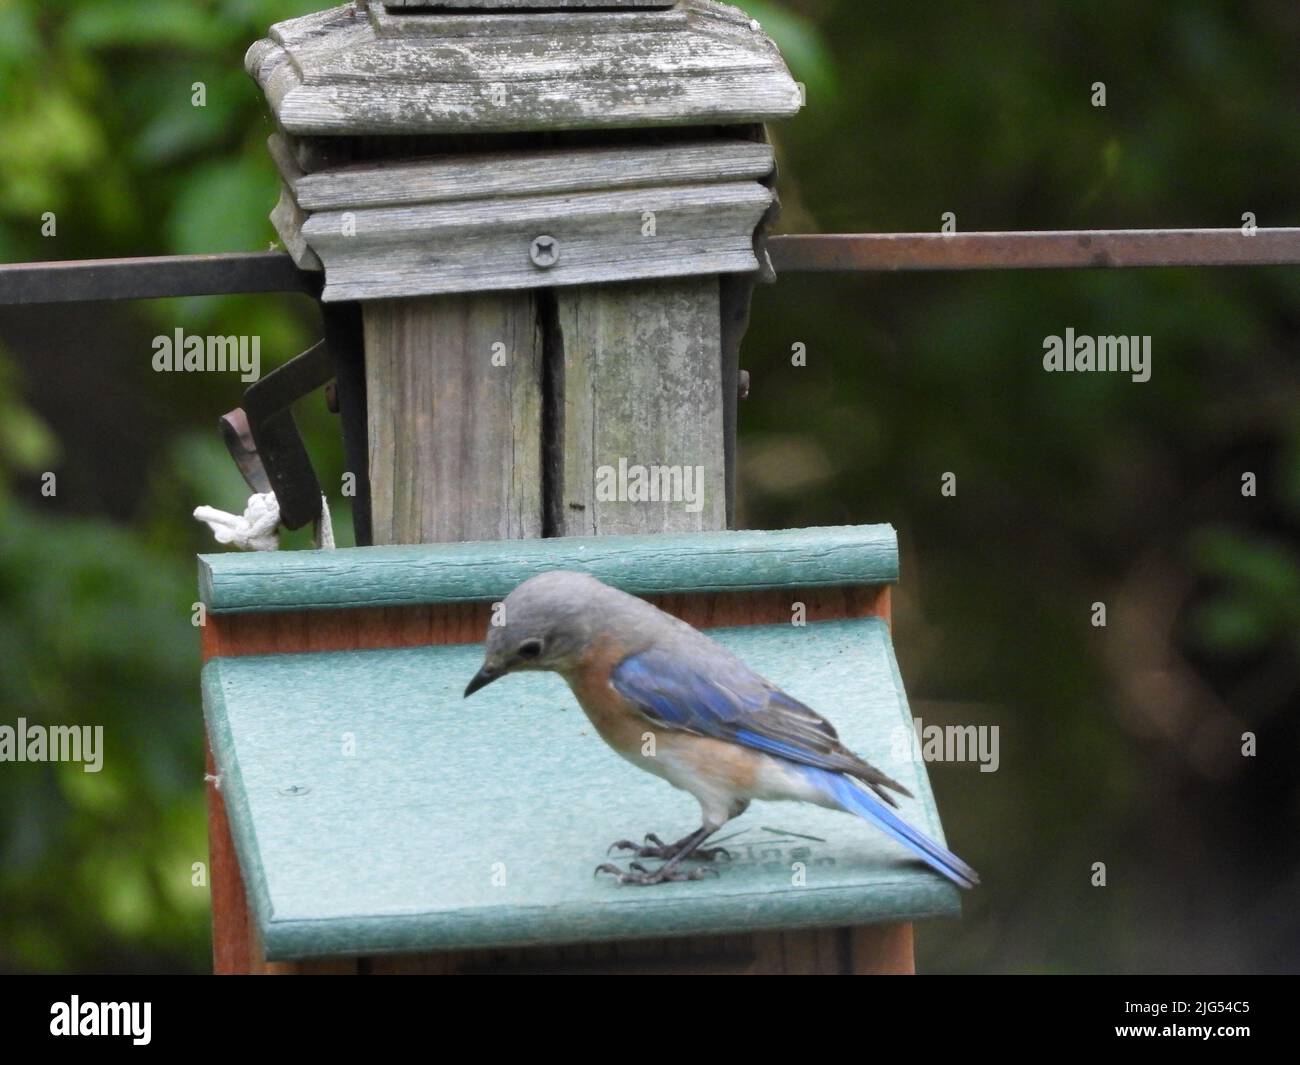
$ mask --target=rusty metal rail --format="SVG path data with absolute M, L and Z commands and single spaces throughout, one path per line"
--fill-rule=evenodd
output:
M 298 292 L 313 295 L 320 291 L 319 276 L 299 270 L 286 252 L 208 254 L 91 260 L 79 260 L 0 265 L 0 306 L 249 293 Z
M 1300 265 L 1300 228 L 1258 229 L 1249 236 L 1240 229 L 1110 230 L 831 235 L 799 235 L 772 237 L 767 243 L 777 272 L 839 272 L 1167 267 Z
M 788 235 L 769 238 L 768 247 L 777 272 L 884 272 L 907 271 L 1300 265 L 1300 228 L 1259 229 L 1249 235 L 1238 229 L 1127 230 L 940 233 Z M 211 254 L 0 265 L 0 306 L 244 293 L 294 292 L 315 295 L 320 291 L 320 275 L 299 270 L 286 252 Z

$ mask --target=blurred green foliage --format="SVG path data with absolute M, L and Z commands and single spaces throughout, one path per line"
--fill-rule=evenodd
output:
M 928 969 L 1293 969 L 1300 957 L 1295 708 L 1300 699 L 1300 424 L 1295 349 L 1300 316 L 1300 271 L 1260 269 L 788 278 L 759 294 L 744 357 L 755 386 L 741 413 L 742 521 L 756 527 L 891 520 L 905 545 L 895 628 L 915 711 L 926 719 L 1002 726 L 1002 770 L 933 766 L 949 838 L 986 876 L 963 921 L 923 930 L 920 960 Z M 71 766 L 0 766 L 0 969 L 206 968 L 207 893 L 191 881 L 206 852 L 192 555 L 212 545 L 188 514 L 200 502 L 238 511 L 246 494 L 211 427 L 243 386 L 150 374 L 147 338 L 171 328 L 261 335 L 266 368 L 306 347 L 319 327 L 301 300 L 244 297 L 4 314 L 0 335 L 0 720 L 104 724 L 109 752 L 98 776 Z M 747 0 L 808 89 L 806 112 L 776 131 L 788 231 L 935 231 L 948 210 L 963 229 L 1237 226 L 1248 210 L 1265 226 L 1295 225 L 1300 154 L 1296 6 L 1278 0 L 920 6 L 895 0 Z M 277 181 L 263 144 L 271 126 L 241 54 L 272 22 L 324 6 L 317 0 L 0 0 L 0 261 L 265 249 Z M 1042 373 L 1042 338 L 1065 330 L 1153 335 L 1153 381 Z M 336 424 L 316 403 L 299 417 L 325 485 L 343 471 Z M 1260 757 L 1247 765 L 1236 750 L 1245 729 L 1260 734 Z M 1107 861 L 1113 886 L 1100 893 L 1088 881 L 1093 861 Z M 1093 601 L 1110 605 L 1107 630 L 1087 624 Z M 957 471 L 958 497 L 940 497 L 939 477 Z M 1241 496 L 1242 472 L 1258 474 L 1259 496 Z M 43 472 L 59 474 L 58 496 L 40 495 Z M 793 343 L 808 345 L 808 367 L 790 366 Z M 58 216 L 57 237 L 40 235 L 44 212 Z M 1096 81 L 1107 84 L 1106 108 L 1089 103 Z
M 79 488 L 99 434 L 120 411 L 87 402 L 67 446 L 23 394 L 40 367 L 22 373 L 0 343 L 0 699 L 4 722 L 104 725 L 104 770 L 85 774 L 78 765 L 4 765 L 0 781 L 0 969 L 204 969 L 208 953 L 208 892 L 193 863 L 207 860 L 201 716 L 197 695 L 198 635 L 191 621 L 195 553 L 214 546 L 188 514 L 201 501 L 238 511 L 247 493 L 212 428 L 216 415 L 237 404 L 241 385 L 156 380 L 144 358 L 130 357 L 124 385 L 171 409 L 167 434 L 142 442 L 141 469 L 123 471 L 129 522 L 110 521 Z M 242 53 L 272 22 L 318 8 L 315 2 L 77 0 L 56 6 L 31 0 L 0 0 L 0 261 L 264 249 L 275 236 L 266 218 L 277 183 L 264 145 L 270 126 L 258 93 L 242 69 Z M 244 297 L 169 301 L 90 309 L 108 337 L 131 337 L 136 353 L 149 352 L 148 337 L 175 329 L 258 334 L 267 365 L 291 356 L 311 342 L 316 323 L 293 301 Z M 307 410 L 302 421 L 325 475 L 341 465 L 336 428 L 322 410 Z M 0 342 L 22 343 L 25 322 L 12 316 Z M 348 509 L 335 506 L 342 543 L 350 542 Z M 57 495 L 43 498 L 39 474 L 55 472 Z M 44 212 L 57 216 L 57 236 L 40 235 Z M 201 81 L 207 104 L 191 103 Z

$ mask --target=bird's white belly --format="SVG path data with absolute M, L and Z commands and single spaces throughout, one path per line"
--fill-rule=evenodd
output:
M 641 759 L 638 764 L 694 796 L 700 803 L 707 823 L 722 825 L 750 800 L 783 801 L 804 801 L 830 806 L 825 795 L 810 784 L 792 764 L 753 750 L 724 742 L 692 740 L 686 743 L 661 743 L 654 758 Z

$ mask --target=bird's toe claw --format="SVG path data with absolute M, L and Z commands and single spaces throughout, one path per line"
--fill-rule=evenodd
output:
M 610 863 L 604 863 L 596 868 L 594 875 L 605 873 L 613 876 L 619 885 L 649 886 L 662 883 L 697 881 L 710 877 L 720 877 L 719 871 L 710 867 L 699 867 L 689 870 L 660 868 L 656 870 L 650 870 L 638 861 L 629 863 L 629 869 L 625 871 Z
M 646 883 L 678 882 L 686 882 L 699 881 L 711 877 L 716 878 L 720 876 L 717 870 L 708 866 L 692 868 L 688 870 L 676 869 L 664 872 L 662 871 L 651 874 L 651 879 Z
M 625 839 L 616 841 L 607 849 L 607 854 L 612 854 L 616 851 L 630 851 L 635 858 L 643 858 L 667 859 L 673 856 L 673 846 L 665 843 L 659 836 L 652 832 L 646 834 L 642 843 L 638 843 Z

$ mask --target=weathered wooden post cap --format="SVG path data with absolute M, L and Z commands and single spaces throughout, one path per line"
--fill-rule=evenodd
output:
M 773 203 L 773 156 L 760 125 L 798 112 L 802 95 L 775 46 L 746 13 L 710 0 L 457 0 L 446 2 L 356 2 L 278 24 L 248 51 L 246 67 L 263 89 L 281 132 L 271 139 L 285 189 L 272 218 L 286 246 L 302 268 L 325 270 L 325 301 L 387 298 L 771 270 L 756 234 Z

